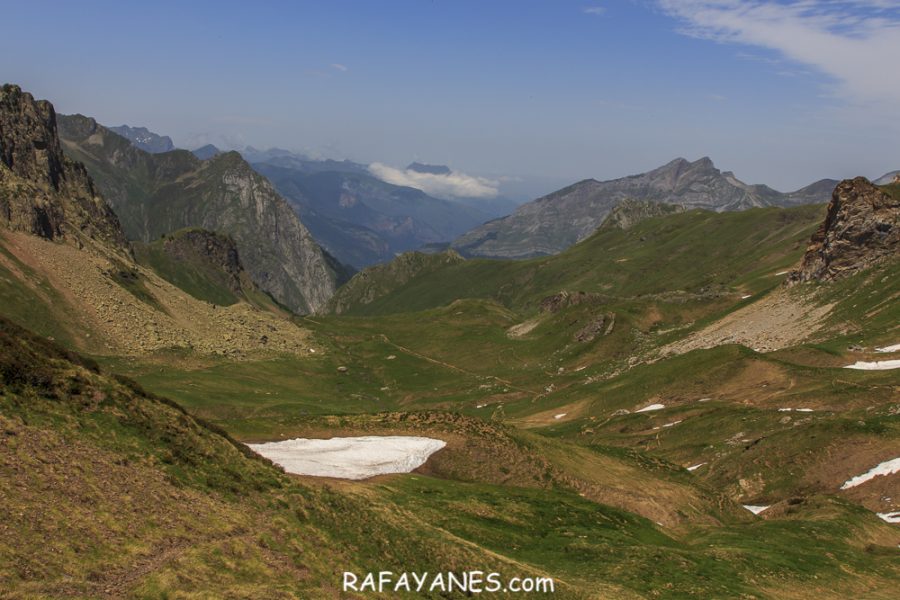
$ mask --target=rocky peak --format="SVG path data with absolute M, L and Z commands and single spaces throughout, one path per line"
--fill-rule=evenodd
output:
M 824 222 L 812 237 L 800 267 L 789 275 L 786 283 L 790 285 L 808 281 L 829 281 L 853 274 L 886 258 L 900 256 L 900 197 L 889 194 L 861 176 L 838 184 L 833 193 Z
M 46 183 L 58 191 L 63 172 L 64 159 L 56 130 L 56 116 L 52 105 L 46 101 L 36 101 L 32 96 L 15 85 L 6 84 L 0 90 L 0 139 L 3 143 L 0 147 L 0 159 L 15 175 L 35 183 Z
M 38 101 L 17 86 L 8 84 L 0 88 L 0 223 L 14 230 L 23 231 L 50 239 L 65 238 L 76 241 L 81 236 L 99 240 L 119 250 L 124 250 L 129 247 L 117 218 L 98 193 L 84 166 L 69 159 L 63 153 L 57 131 L 56 112 L 48 101 Z

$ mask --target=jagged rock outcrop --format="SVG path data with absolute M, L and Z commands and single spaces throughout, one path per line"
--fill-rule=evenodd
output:
M 615 313 L 610 313 L 596 317 L 582 327 L 573 335 L 573 339 L 577 342 L 588 343 L 593 341 L 601 334 L 605 336 L 611 334 L 615 325 Z
M 626 199 L 676 205 L 688 209 L 704 209 L 720 212 L 770 206 L 789 206 L 827 201 L 832 187 L 825 180 L 789 194 L 784 194 L 764 185 L 749 185 L 737 179 L 733 173 L 719 171 L 708 157 L 692 162 L 679 158 L 657 169 L 641 174 L 608 181 L 585 180 L 521 206 L 512 215 L 485 223 L 455 240 L 451 245 L 464 255 L 503 258 L 526 258 L 557 253 L 590 236 L 600 225 L 613 208 Z
M 861 176 L 851 180 L 842 181 L 835 189 L 824 221 L 812 238 L 799 268 L 789 274 L 786 283 L 790 285 L 810 281 L 829 281 L 853 274 L 887 258 L 900 256 L 900 197 L 885 192 Z
M 0 224 L 17 231 L 22 231 L 49 239 L 66 238 L 79 244 L 81 236 L 98 240 L 120 251 L 127 251 L 128 245 L 120 224 L 114 213 L 100 196 L 84 166 L 69 159 L 63 153 L 57 131 L 56 113 L 51 103 L 37 100 L 17 86 L 8 84 L 0 88 Z
M 463 261 L 463 257 L 453 250 L 448 250 L 443 252 L 431 254 L 416 252 L 404 253 L 388 263 L 373 266 L 359 272 L 338 290 L 327 306 L 326 312 L 341 314 L 371 303 L 402 286 L 414 278 Z
M 130 239 L 149 242 L 163 235 L 187 228 L 200 228 L 225 234 L 234 240 L 246 269 L 255 283 L 283 305 L 298 313 L 314 312 L 324 306 L 344 277 L 343 268 L 320 247 L 294 211 L 265 178 L 257 173 L 235 152 L 222 153 L 207 160 L 200 160 L 188 151 L 178 150 L 161 154 L 143 152 L 87 116 L 60 116 L 60 133 L 66 152 L 84 162 L 118 215 Z
M 544 298 L 540 301 L 539 306 L 540 311 L 546 313 L 555 313 L 572 306 L 576 306 L 582 304 L 599 304 L 604 301 L 604 297 L 599 294 L 580 291 L 574 292 L 564 291 Z

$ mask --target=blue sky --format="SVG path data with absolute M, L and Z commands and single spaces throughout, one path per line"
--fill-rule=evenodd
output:
M 4 2 L 4 35 L 0 41 L 0 77 L 54 102 L 59 112 L 89 114 L 105 124 L 143 125 L 174 138 L 178 146 L 231 145 L 278 146 L 330 157 L 402 166 L 413 160 L 447 164 L 460 171 L 490 178 L 526 179 L 537 189 L 591 177 L 606 179 L 648 170 L 679 156 L 694 159 L 707 155 L 745 181 L 791 190 L 823 177 L 875 176 L 900 167 L 900 76 L 900 2 L 881 0 L 612 0 L 595 2 L 466 0 L 271 2 L 30 2 Z

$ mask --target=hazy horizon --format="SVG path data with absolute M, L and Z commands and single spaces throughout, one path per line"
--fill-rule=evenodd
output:
M 6 7 L 8 23 L 0 57 L 3 79 L 53 102 L 59 112 L 88 114 L 106 125 L 144 126 L 189 150 L 210 142 L 221 147 L 285 148 L 318 157 L 380 164 L 382 175 L 402 181 L 402 168 L 414 161 L 447 165 L 467 177 L 465 185 L 545 187 L 544 191 L 585 178 L 610 179 L 654 169 L 679 156 L 692 160 L 706 156 L 744 181 L 790 191 L 826 177 L 877 176 L 900 167 L 895 141 L 900 129 L 900 83 L 890 73 L 886 57 L 900 55 L 900 8 L 883 1 L 624 0 L 616 2 L 511 2 L 273 3 L 263 6 L 223 3 L 124 5 L 103 2 L 14 4 Z

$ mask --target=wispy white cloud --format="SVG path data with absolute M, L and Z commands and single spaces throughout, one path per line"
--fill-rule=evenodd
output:
M 388 183 L 415 188 L 421 190 L 430 195 L 445 199 L 460 198 L 495 198 L 498 194 L 499 182 L 491 179 L 473 176 L 454 171 L 448 174 L 425 173 L 406 169 L 399 169 L 380 163 L 372 163 L 369 167 L 369 171 L 376 177 Z
M 831 95 L 854 105 L 876 108 L 881 115 L 900 115 L 900 78 L 895 75 L 894 63 L 900 55 L 900 5 L 893 0 L 657 0 L 665 12 L 682 21 L 682 33 L 723 42 L 754 46 L 774 51 L 785 61 L 806 66 L 833 79 L 836 83 Z
M 601 6 L 591 6 L 583 8 L 583 13 L 598 16 L 602 15 L 606 13 L 606 8 Z
M 347 72 L 349 69 L 346 65 L 339 63 L 333 63 L 329 66 L 336 70 L 343 72 Z

